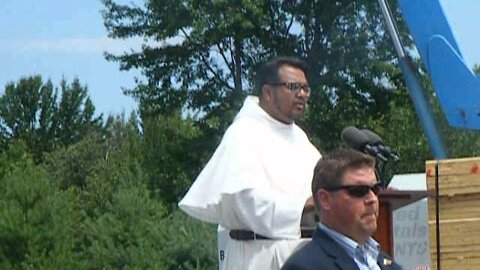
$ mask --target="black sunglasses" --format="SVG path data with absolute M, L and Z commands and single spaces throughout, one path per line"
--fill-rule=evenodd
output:
M 300 90 L 302 90 L 307 94 L 309 94 L 311 90 L 309 85 L 298 82 L 279 82 L 277 83 L 268 83 L 269 85 L 276 86 L 284 86 L 292 92 L 295 93 L 300 92 Z
M 376 196 L 379 192 L 385 188 L 383 183 L 378 182 L 373 185 L 346 185 L 327 187 L 323 187 L 325 190 L 333 192 L 338 190 L 345 189 L 351 197 L 361 198 L 367 195 L 371 189 Z

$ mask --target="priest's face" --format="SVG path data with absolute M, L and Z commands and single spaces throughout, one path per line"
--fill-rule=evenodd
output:
M 287 124 L 291 124 L 301 116 L 305 109 L 310 92 L 306 77 L 302 70 L 289 65 L 282 65 L 278 72 L 278 82 L 274 82 L 271 84 L 263 86 L 268 88 L 266 92 L 267 97 L 266 98 L 267 105 L 265 109 L 271 116 L 279 121 Z

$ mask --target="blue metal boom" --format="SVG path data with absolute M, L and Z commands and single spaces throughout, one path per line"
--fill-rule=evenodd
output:
M 404 19 L 412 36 L 421 58 L 431 80 L 436 94 L 440 102 L 443 112 L 451 126 L 462 128 L 476 129 L 480 129 L 480 80 L 470 68 L 466 64 L 458 46 L 453 32 L 446 17 L 442 6 L 440 0 L 397 0 Z
M 433 156 L 437 159 L 443 159 L 447 157 L 447 153 L 435 123 L 433 115 L 423 89 L 418 81 L 417 74 L 417 68 L 405 52 L 394 23 L 391 16 L 390 10 L 385 0 L 379 0 L 380 7 L 385 19 L 387 29 L 392 39 L 394 46 L 399 58 L 399 62 L 408 90 L 421 124 L 430 146 Z

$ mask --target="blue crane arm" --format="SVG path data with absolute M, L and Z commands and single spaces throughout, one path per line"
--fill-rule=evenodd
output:
M 439 0 L 397 0 L 403 16 L 429 76 L 432 82 L 434 89 L 446 118 L 451 126 L 463 128 L 480 129 L 480 80 L 467 65 L 464 60 L 442 6 Z

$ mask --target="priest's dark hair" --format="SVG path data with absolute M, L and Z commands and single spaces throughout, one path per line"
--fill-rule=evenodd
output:
M 296 68 L 301 69 L 307 77 L 307 66 L 306 62 L 302 59 L 297 57 L 287 56 L 281 56 L 272 59 L 260 65 L 256 75 L 256 80 L 253 95 L 261 96 L 262 91 L 262 87 L 266 84 L 272 84 L 279 83 L 279 76 L 278 72 L 280 68 L 285 65 L 292 66 Z

